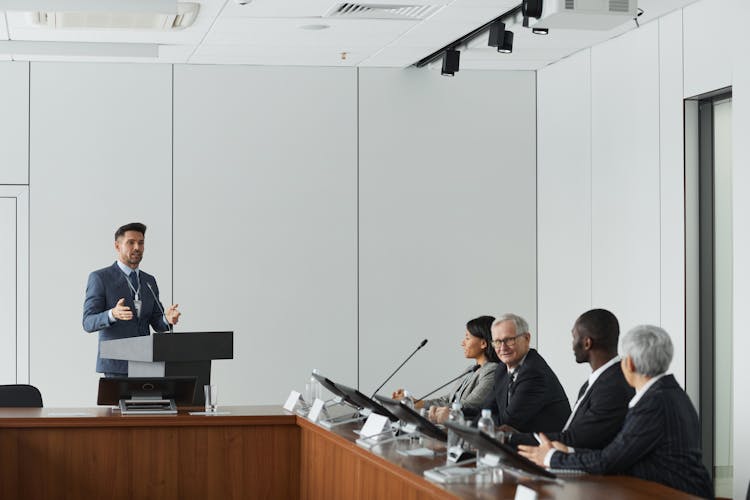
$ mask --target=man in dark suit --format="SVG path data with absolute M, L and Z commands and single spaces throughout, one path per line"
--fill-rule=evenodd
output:
M 177 322 L 180 315 L 176 304 L 170 305 L 162 315 L 161 304 L 158 300 L 159 293 L 155 278 L 138 268 L 143 256 L 146 226 L 140 223 L 131 223 L 118 228 L 115 234 L 115 249 L 119 258 L 113 265 L 93 272 L 89 275 L 83 311 L 83 327 L 86 332 L 99 332 L 99 342 L 116 339 L 150 335 L 149 325 L 157 331 L 165 331 Z M 108 376 L 127 376 L 127 361 L 101 358 L 98 352 L 95 370 Z
M 625 380 L 617 353 L 619 334 L 619 324 L 617 318 L 610 311 L 603 309 L 593 309 L 582 314 L 576 321 L 572 329 L 573 347 L 576 363 L 590 363 L 592 373 L 580 389 L 577 401 L 570 416 L 561 431 L 546 434 L 550 440 L 559 441 L 574 448 L 602 448 L 611 442 L 621 428 L 628 409 L 628 404 L 634 394 L 634 390 Z M 508 438 L 509 444 L 538 444 L 531 433 L 511 433 Z
M 702 462 L 698 416 L 688 397 L 672 376 L 665 373 L 672 359 L 673 349 L 669 335 L 661 328 L 649 325 L 641 325 L 628 332 L 623 340 L 622 370 L 628 383 L 637 390 L 630 403 L 623 427 L 611 443 L 602 449 L 570 449 L 562 443 L 550 441 L 542 434 L 542 442 L 538 447 L 521 445 L 518 452 L 538 464 L 559 468 L 584 470 L 593 474 L 625 474 L 660 483 L 702 497 L 714 497 L 711 480 Z
M 564 391 L 557 377 L 539 353 L 530 347 L 531 334 L 526 320 L 514 314 L 505 314 L 494 320 L 491 329 L 494 348 L 502 363 L 496 370 L 493 392 L 480 408 L 490 408 L 497 425 L 507 424 L 523 432 L 546 429 L 547 432 L 562 429 L 570 413 L 570 406 Z

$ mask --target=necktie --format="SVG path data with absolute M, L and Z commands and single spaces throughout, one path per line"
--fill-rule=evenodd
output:
M 585 393 L 587 389 L 589 384 L 588 379 L 582 386 L 579 392 L 578 397 L 577 399 L 579 400 L 582 398 Z
M 577 400 L 567 421 L 563 429 L 563 432 L 567 430 L 572 422 L 574 417 L 581 402 L 582 398 L 585 394 L 589 384 L 588 379 L 582 386 L 579 392 Z
M 507 390 L 507 399 L 506 404 L 509 404 L 512 394 L 514 391 L 514 384 L 517 370 L 514 371 L 510 373 L 509 374 L 509 380 Z
M 131 271 L 131 272 L 128 277 L 130 281 L 134 291 L 139 289 L 139 285 L 138 276 L 136 271 Z

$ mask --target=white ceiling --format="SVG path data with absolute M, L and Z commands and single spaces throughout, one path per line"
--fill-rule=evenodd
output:
M 193 0 L 201 4 L 195 24 L 185 29 L 172 32 L 120 30 L 53 30 L 32 26 L 28 12 L 2 11 L 0 21 L 0 60 L 117 61 L 205 64 L 292 65 L 315 66 L 406 67 L 520 4 L 520 0 L 411 0 L 397 5 L 435 5 L 440 9 L 423 21 L 325 17 L 340 3 L 332 0 L 256 0 L 241 6 L 234 0 Z M 569 55 L 635 28 L 633 21 L 610 31 L 553 30 L 546 36 L 535 35 L 518 25 L 506 26 L 515 33 L 513 54 L 501 54 L 487 45 L 487 34 L 477 38 L 461 51 L 461 69 L 486 69 L 535 70 Z M 639 0 L 638 5 L 645 13 L 639 18 L 642 25 L 696 0 Z M 135 47 L 142 49 L 139 55 L 123 55 L 123 50 Z M 328 29 L 312 30 L 301 27 L 326 24 Z M 30 6 L 50 1 L 24 0 Z M 126 3 L 133 0 L 107 0 Z M 375 0 L 370 3 L 387 3 L 382 0 Z

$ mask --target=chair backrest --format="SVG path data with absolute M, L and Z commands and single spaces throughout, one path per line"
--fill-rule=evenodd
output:
M 0 385 L 0 407 L 43 407 L 42 396 L 39 390 L 35 387 L 31 385 L 21 384 L 12 384 L 10 385 Z

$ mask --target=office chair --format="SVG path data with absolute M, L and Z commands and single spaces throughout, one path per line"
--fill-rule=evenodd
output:
M 13 384 L 9 385 L 0 385 L 0 407 L 34 407 L 39 408 L 43 407 L 42 395 L 38 389 L 32 385 L 20 384 Z

